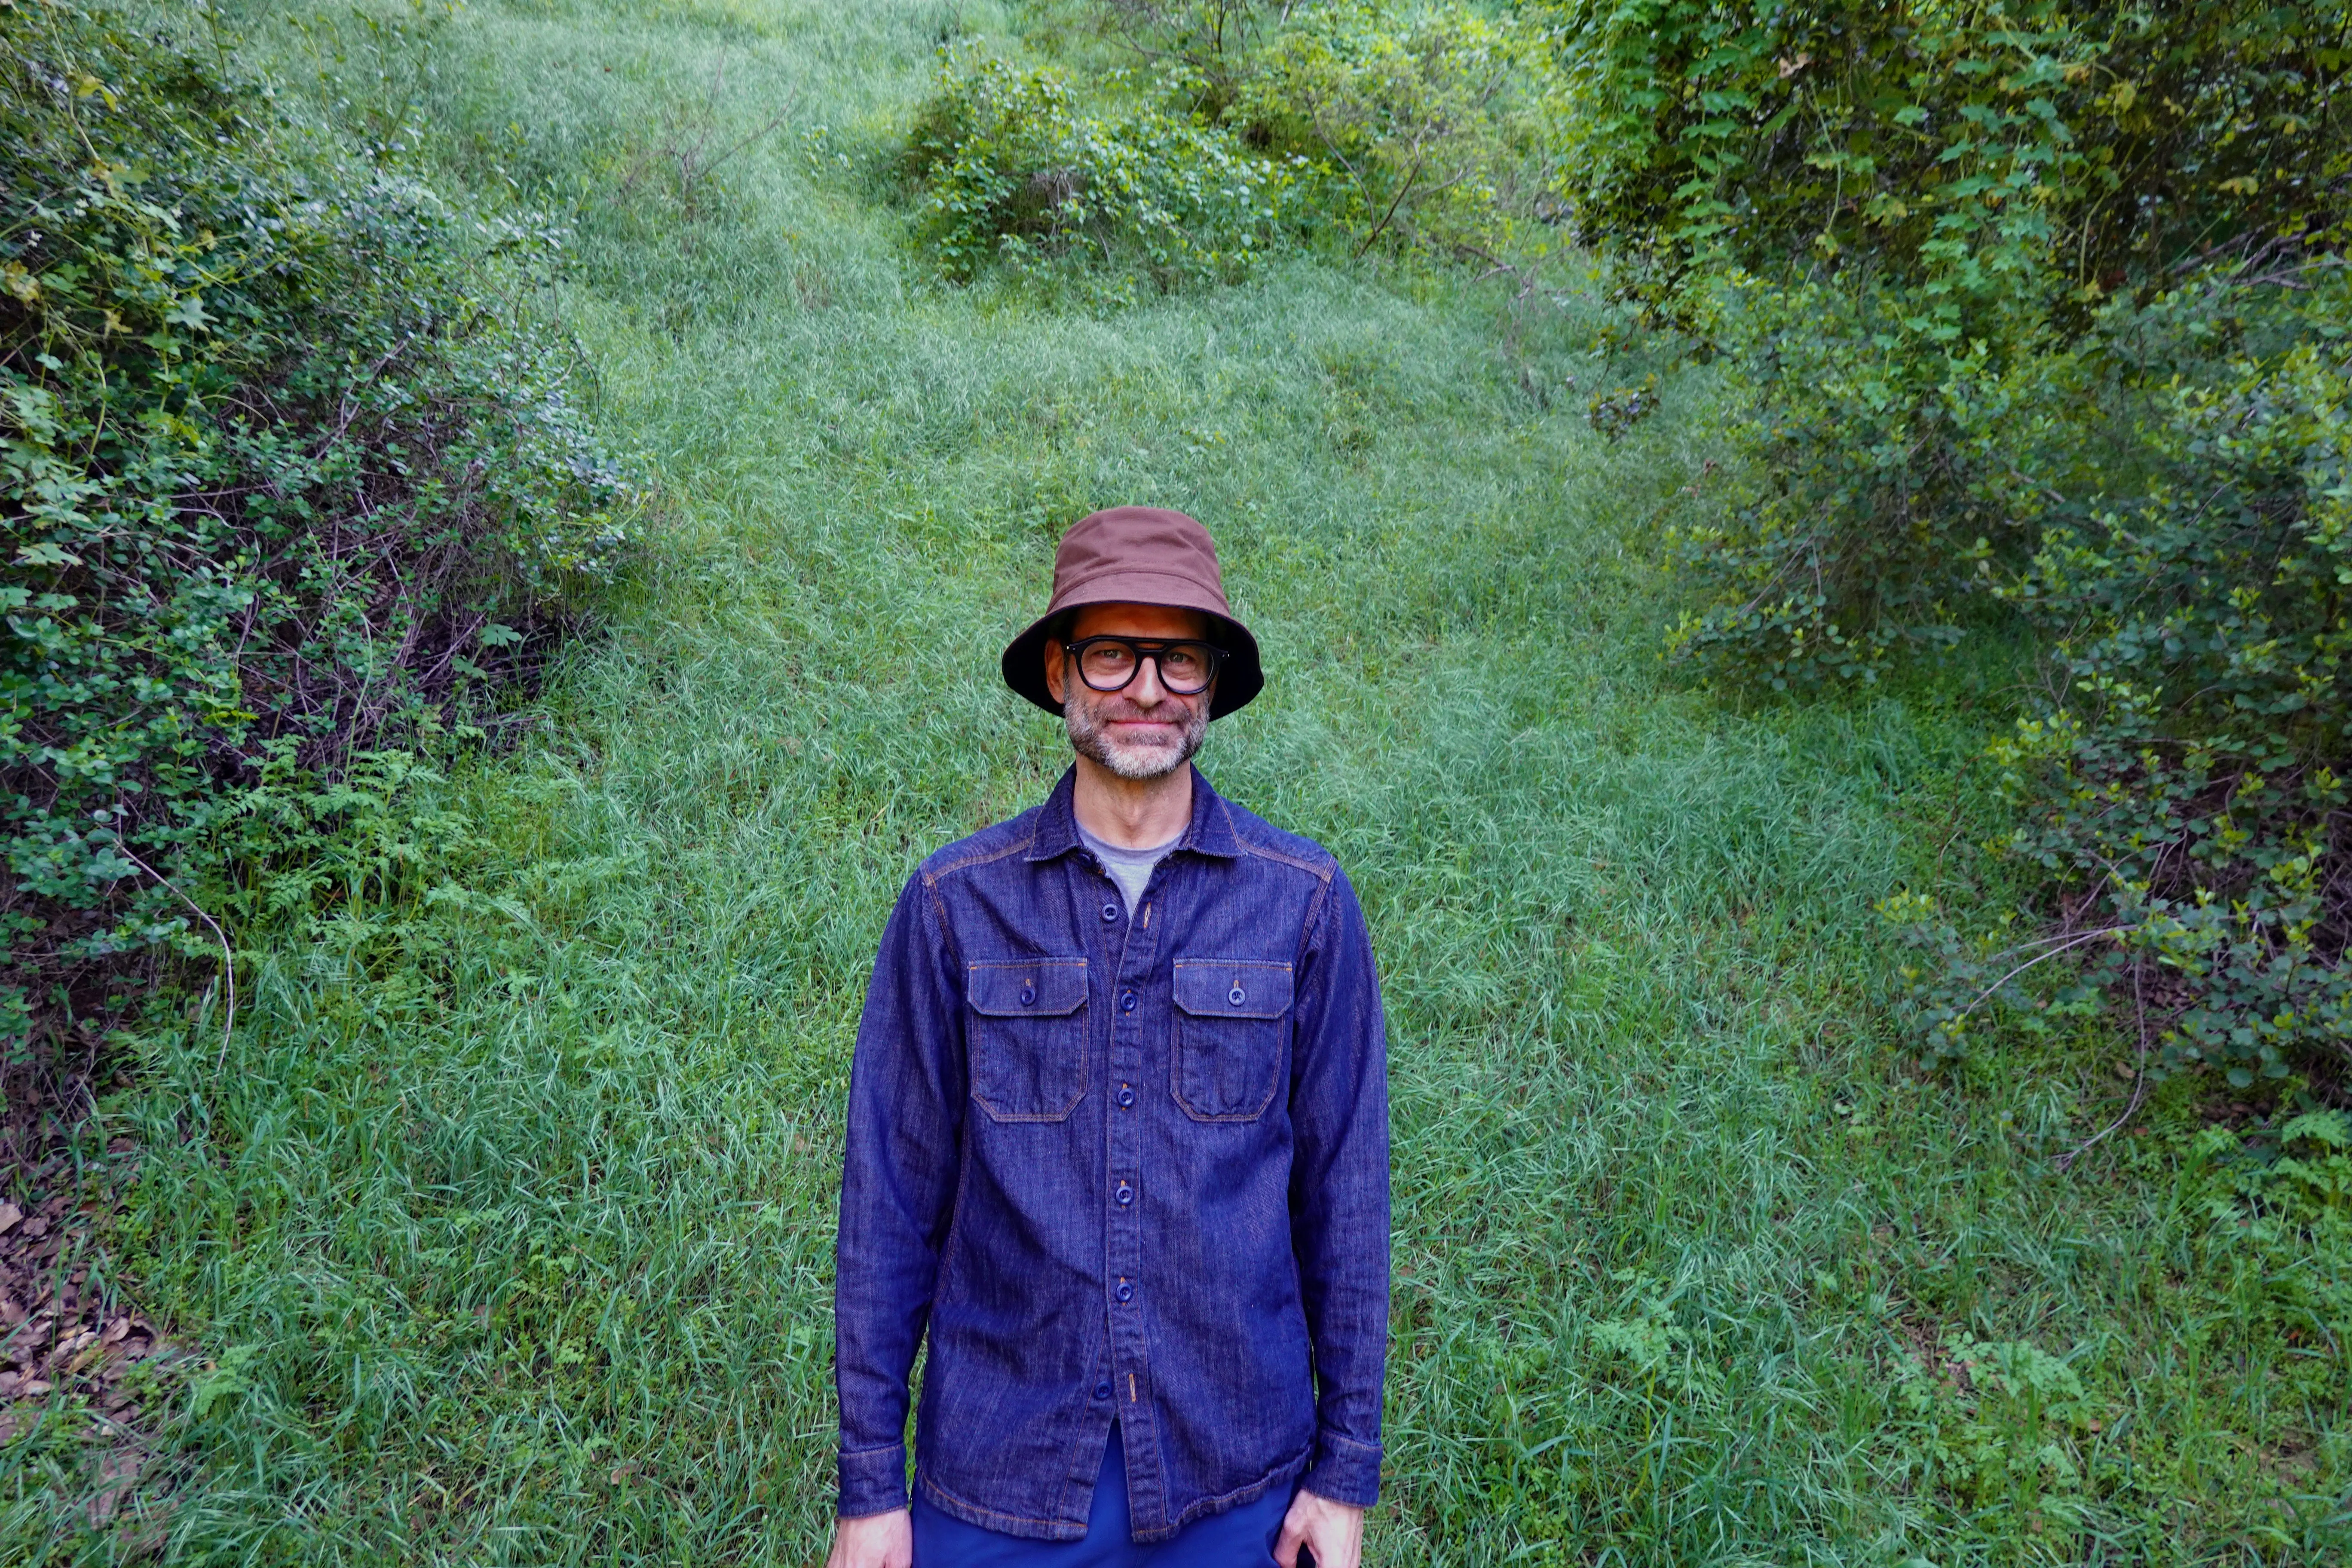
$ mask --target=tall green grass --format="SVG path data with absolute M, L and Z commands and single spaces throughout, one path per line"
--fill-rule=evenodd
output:
M 2215 1231 L 2210 1183 L 2177 1152 L 2196 1108 L 2179 1087 L 2066 1174 L 2051 1163 L 2120 1108 L 2113 1034 L 2076 1020 L 1958 1079 L 1915 1076 L 1885 1023 L 1892 952 L 1870 906 L 1901 883 L 1980 897 L 1983 805 L 1969 762 L 1997 715 L 1964 694 L 1901 691 L 1842 708 L 1734 712 L 1669 681 L 1659 662 L 1658 519 L 1711 451 L 1705 375 L 1670 379 L 1663 412 L 1612 445 L 1585 426 L 1584 394 L 1624 376 L 1598 349 L 1605 307 L 1574 297 L 1525 317 L 1470 282 L 1293 260 L 1248 283 L 1102 317 L 931 282 L 877 173 L 947 38 L 1020 20 L 984 5 L 478 1 L 436 31 L 423 83 L 436 177 L 572 210 L 579 266 L 553 300 L 600 373 L 602 422 L 656 472 L 669 509 L 632 593 L 551 687 L 522 746 L 421 788 L 381 834 L 423 847 L 391 897 L 364 883 L 318 933 L 247 932 L 236 1032 L 203 1005 L 142 1035 L 139 1078 L 98 1131 L 139 1140 L 141 1177 L 109 1247 L 143 1304 L 219 1363 L 170 1405 L 145 1498 L 179 1562 L 697 1563 L 814 1561 L 831 1503 L 830 1245 L 843 1092 L 865 971 L 896 885 L 928 849 L 1036 800 L 1064 762 L 1056 728 L 1000 689 L 994 653 L 1043 595 L 1057 531 L 1091 506 L 1151 500 L 1207 520 L 1273 672 L 1267 696 L 1214 731 L 1202 764 L 1221 789 L 1335 850 L 1363 891 L 1391 1010 L 1397 1258 L 1387 1488 L 1369 1553 L 1388 1563 L 2322 1563 L 2345 1551 L 2347 1428 L 2341 1346 L 2284 1330 L 2281 1275 L 2342 1290 L 2344 1257 Z M 0 1556 L 109 1559 L 134 1538 L 70 1530 L 73 1469 L 27 1442 L 0 1449 Z M 1942 1352 L 1979 1342 L 2038 1346 L 2083 1379 L 2092 1414 L 2071 1422 L 1995 1397 Z M 695 113 L 740 135 L 790 102 L 788 123 L 722 167 L 691 215 L 637 167 Z M 319 23 L 256 15 L 253 47 L 298 78 L 330 58 Z M 2046 1444 L 2084 1471 L 2073 1485 L 2032 1458 Z

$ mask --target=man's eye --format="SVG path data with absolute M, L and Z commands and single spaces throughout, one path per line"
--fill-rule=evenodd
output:
M 1133 657 L 1130 650 L 1119 645 L 1102 645 L 1086 650 L 1085 660 L 1089 668 L 1100 670 L 1114 670 L 1127 668 L 1132 662 Z
M 1164 667 L 1170 674 L 1183 679 L 1197 675 L 1202 668 L 1202 661 L 1197 650 L 1182 647 L 1174 647 L 1168 650 L 1163 657 Z

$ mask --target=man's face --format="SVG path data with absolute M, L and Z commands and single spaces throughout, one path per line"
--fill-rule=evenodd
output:
M 1205 639 L 1209 620 L 1198 612 L 1167 607 L 1124 604 L 1088 606 L 1079 611 L 1067 634 L 1048 641 L 1045 652 L 1047 689 L 1061 702 L 1074 750 L 1121 778 L 1142 781 L 1161 777 L 1182 766 L 1199 750 L 1205 738 L 1214 686 L 1191 697 L 1170 691 L 1162 682 L 1157 659 L 1145 659 L 1128 686 L 1118 692 L 1098 692 L 1087 686 L 1068 662 L 1064 644 L 1098 636 L 1124 636 L 1150 640 Z

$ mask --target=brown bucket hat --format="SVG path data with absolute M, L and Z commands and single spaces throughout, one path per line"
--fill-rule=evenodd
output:
M 1000 661 L 1003 679 L 1013 690 L 1057 717 L 1062 711 L 1046 687 L 1043 652 L 1066 614 L 1090 604 L 1128 603 L 1194 609 L 1213 618 L 1210 640 L 1224 650 L 1211 710 L 1212 720 L 1236 710 L 1258 694 L 1264 684 L 1257 645 L 1249 630 L 1234 618 L 1223 591 L 1214 544 L 1205 527 L 1188 515 L 1170 510 L 1129 506 L 1093 512 L 1072 526 L 1056 547 L 1053 594 L 1045 613 L 1008 644 Z

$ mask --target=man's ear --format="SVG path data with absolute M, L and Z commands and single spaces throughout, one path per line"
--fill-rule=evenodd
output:
M 1057 706 L 1066 701 L 1064 688 L 1065 651 L 1059 637 L 1047 637 L 1042 651 L 1046 689 Z

